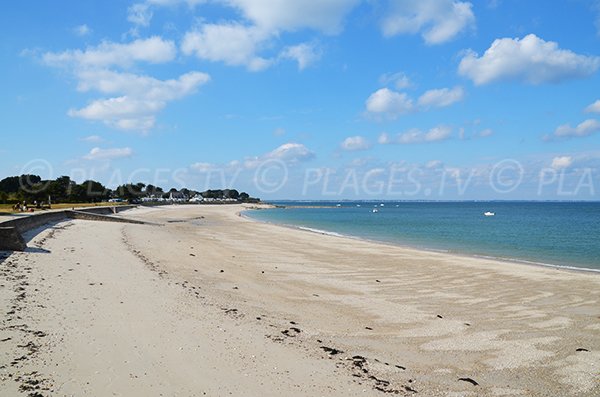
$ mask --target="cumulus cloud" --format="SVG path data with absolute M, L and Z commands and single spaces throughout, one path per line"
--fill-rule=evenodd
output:
M 378 140 L 379 144 L 407 144 L 428 143 L 446 140 L 450 138 L 452 133 L 452 128 L 445 126 L 436 126 L 427 131 L 423 131 L 415 128 L 403 133 L 392 136 L 386 133 L 381 134 Z
M 288 46 L 282 49 L 277 57 L 269 58 L 262 57 L 258 55 L 264 48 L 268 47 L 275 33 L 260 27 L 251 25 L 245 25 L 238 22 L 215 24 L 205 24 L 192 31 L 186 33 L 181 46 L 183 53 L 187 55 L 194 55 L 200 59 L 216 62 L 222 62 L 231 66 L 245 66 L 251 71 L 261 71 L 271 66 L 280 60 L 290 59 L 297 62 L 299 71 L 304 69 L 320 59 L 321 55 L 320 49 L 314 43 L 304 43 Z
M 189 168 L 197 172 L 203 173 L 212 171 L 218 168 L 218 166 L 214 164 L 205 162 L 198 162 L 191 164 Z
M 412 84 L 408 76 L 402 72 L 393 73 L 387 74 L 382 75 L 379 80 L 382 85 L 393 85 L 396 89 L 401 90 L 410 87 Z
M 406 93 L 398 92 L 385 88 L 380 89 L 370 95 L 366 102 L 366 109 L 368 113 L 394 119 L 401 115 L 416 111 L 420 111 L 438 107 L 447 107 L 463 99 L 465 95 L 462 87 L 451 88 L 445 88 L 428 90 L 419 97 L 415 106 L 413 100 Z
M 298 143 L 286 143 L 267 153 L 261 156 L 246 158 L 243 165 L 247 168 L 255 168 L 266 161 L 273 160 L 281 161 L 286 164 L 292 165 L 311 159 L 315 156 L 313 152 L 308 149 L 305 145 Z
M 462 87 L 455 87 L 451 89 L 447 88 L 429 90 L 419 97 L 418 102 L 419 105 L 426 108 L 431 107 L 446 107 L 460 101 L 464 98 L 464 91 Z
M 344 17 L 358 4 L 360 0 L 330 0 L 308 1 L 270 0 L 223 0 L 223 2 L 236 8 L 249 20 L 257 26 L 270 31 L 294 31 L 306 28 L 317 30 L 329 34 L 335 34 L 341 31 Z
M 83 71 L 77 74 L 79 79 L 78 90 L 83 92 L 94 90 L 108 94 L 122 93 L 152 101 L 168 101 L 181 98 L 195 91 L 199 86 L 204 84 L 210 80 L 209 75 L 196 71 L 187 73 L 182 75 L 177 79 L 161 80 L 148 76 L 143 76 L 130 73 L 125 73 L 106 70 L 93 70 L 91 71 Z
M 372 147 L 367 139 L 361 136 L 353 136 L 345 139 L 341 144 L 341 149 L 348 151 L 353 151 L 366 150 Z
M 280 50 L 278 56 L 268 57 L 260 55 L 265 49 L 271 49 L 281 34 L 285 32 L 293 32 L 303 29 L 311 29 L 330 34 L 339 33 L 342 29 L 342 22 L 347 13 L 358 4 L 361 0 L 331 0 L 309 1 L 269 0 L 215 0 L 216 3 L 235 9 L 244 18 L 216 23 L 205 23 L 186 33 L 182 45 L 182 51 L 187 55 L 193 55 L 204 60 L 220 62 L 233 66 L 245 66 L 252 71 L 264 70 L 282 59 L 290 59 L 296 61 L 301 71 L 321 57 L 320 50 L 312 44 L 304 43 L 288 46 Z
M 256 71 L 262 70 L 270 66 L 272 61 L 255 55 L 269 37 L 266 32 L 256 27 L 233 22 L 221 24 L 204 24 L 196 30 L 186 33 L 181 46 L 183 53 L 187 55 L 194 55 L 200 59 L 211 61 L 220 61 L 233 66 L 246 66 L 249 70 Z
M 82 24 L 73 28 L 73 32 L 77 35 L 82 37 L 85 36 L 89 35 L 92 31 L 86 24 Z
M 127 17 L 128 21 L 136 25 L 145 27 L 149 25 L 152 18 L 153 14 L 151 9 L 147 3 L 135 3 L 128 8 L 128 15 Z
M 105 68 L 114 66 L 125 67 L 130 67 L 136 62 L 146 62 L 155 64 L 168 62 L 173 60 L 176 55 L 176 45 L 171 41 L 162 39 L 161 37 L 154 36 L 146 39 L 138 39 L 129 43 L 124 43 L 104 42 L 97 46 L 93 47 L 89 47 L 84 50 L 70 50 L 57 53 L 49 52 L 44 54 L 42 58 L 43 62 L 50 66 L 60 67 L 71 66 L 79 68 Z
M 103 140 L 100 136 L 96 135 L 89 135 L 91 136 L 87 136 L 81 139 L 82 141 L 90 143 L 99 143 L 103 141 Z
M 285 47 L 280 54 L 280 58 L 287 59 L 291 59 L 297 61 L 299 70 L 302 70 L 309 66 L 320 59 L 321 55 L 321 51 L 314 45 L 309 43 L 302 43 L 297 45 Z
M 108 160 L 129 157 L 131 157 L 133 153 L 132 149 L 128 147 L 120 148 L 102 149 L 98 147 L 94 147 L 86 156 L 85 154 L 84 159 L 89 160 Z
M 588 136 L 595 133 L 600 131 L 600 121 L 593 119 L 588 119 L 573 127 L 569 124 L 565 124 L 557 127 L 553 135 L 553 138 L 564 138 L 581 137 Z
M 488 128 L 479 132 L 478 136 L 481 137 L 488 137 L 494 134 L 494 131 L 492 129 Z
M 95 100 L 85 107 L 80 109 L 72 109 L 67 113 L 72 117 L 78 117 L 90 120 L 101 121 L 112 127 L 127 130 L 147 131 L 155 126 L 155 115 L 165 107 L 168 102 L 187 96 L 196 91 L 198 87 L 209 81 L 209 76 L 203 73 L 197 72 L 186 73 L 178 78 L 164 81 L 149 77 L 126 73 L 121 73 L 105 70 L 98 71 L 84 71 L 79 74 L 80 81 L 78 89 L 82 91 L 94 90 L 107 94 L 124 94 L 116 97 Z
M 421 0 L 417 1 L 407 0 L 398 0 L 391 3 L 391 8 L 387 15 L 382 22 L 382 31 L 385 36 L 394 36 L 400 34 L 413 34 L 420 33 L 427 44 L 439 44 L 449 41 L 468 28 L 474 26 L 475 20 L 471 3 L 452 0 Z
M 186 73 L 175 79 L 161 80 L 148 76 L 119 71 L 116 69 L 129 69 L 140 62 L 163 63 L 171 61 L 175 58 L 177 50 L 174 43 L 156 36 L 145 39 L 140 39 L 125 43 L 104 42 L 94 47 L 89 47 L 84 50 L 72 50 L 56 53 L 45 53 L 42 59 L 47 65 L 67 68 L 78 79 L 77 89 L 81 92 L 97 92 L 109 96 L 92 100 L 86 107 L 68 110 L 68 116 L 100 121 L 114 128 L 146 132 L 155 126 L 156 115 L 170 102 L 192 94 L 210 79 L 207 74 L 195 71 Z
M 314 153 L 308 149 L 305 145 L 298 143 L 287 143 L 280 146 L 274 150 L 266 154 L 263 158 L 270 159 L 276 159 L 281 160 L 287 163 L 294 163 L 310 159 L 314 157 Z
M 580 55 L 568 50 L 558 48 L 558 43 L 550 41 L 545 41 L 532 33 L 522 38 L 508 38 L 496 39 L 480 58 L 473 50 L 468 52 L 459 63 L 459 73 L 471 79 L 477 86 L 497 81 L 520 81 L 532 84 L 551 83 L 557 83 L 565 80 L 586 77 L 596 72 L 600 66 L 600 57 Z
M 239 17 L 233 16 L 228 20 L 215 23 L 204 23 L 185 34 L 181 47 L 184 54 L 194 55 L 200 59 L 216 62 L 222 62 L 231 66 L 243 66 L 252 71 L 264 70 L 274 64 L 279 60 L 290 59 L 298 62 L 298 68 L 302 70 L 320 58 L 320 51 L 313 45 L 305 43 L 288 46 L 279 51 L 279 55 L 270 58 L 260 55 L 263 50 L 267 49 L 271 50 L 276 39 L 284 32 L 293 32 L 303 29 L 311 29 L 330 34 L 335 34 L 341 31 L 345 17 L 361 0 L 330 0 L 308 1 L 270 0 L 211 0 L 211 4 L 225 7 L 237 13 Z M 131 5 L 128 10 L 128 20 L 135 25 L 133 32 L 137 34 L 137 28 L 150 25 L 154 8 L 161 6 L 174 6 L 185 3 L 191 8 L 208 0 L 147 0 Z
M 573 158 L 570 156 L 560 156 L 558 157 L 554 157 L 551 164 L 551 167 L 557 170 L 565 169 L 569 167 L 570 167 L 573 162 Z
M 398 117 L 400 115 L 405 114 L 413 110 L 413 101 L 404 93 L 396 92 L 387 88 L 383 88 L 370 95 L 366 102 L 366 107 L 367 111 L 373 114 L 386 116 L 393 119 Z
M 596 101 L 585 108 L 585 112 L 588 113 L 600 113 L 600 100 L 596 100 Z

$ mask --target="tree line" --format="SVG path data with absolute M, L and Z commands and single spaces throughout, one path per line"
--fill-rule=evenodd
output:
M 239 192 L 235 189 L 219 189 L 200 192 L 186 188 L 179 189 L 173 188 L 165 192 L 161 187 L 143 183 L 131 183 L 123 184 L 114 189 L 110 189 L 98 181 L 88 180 L 81 183 L 74 181 L 68 176 L 61 176 L 53 180 L 44 180 L 38 175 L 24 174 L 20 176 L 11 176 L 0 180 L 0 204 L 13 204 L 25 201 L 29 203 L 37 202 L 68 203 L 90 203 L 106 201 L 110 199 L 121 199 L 125 201 L 135 202 L 145 197 L 162 198 L 168 199 L 173 192 L 181 193 L 189 198 L 200 194 L 203 198 L 222 199 L 232 199 L 244 202 L 255 202 L 260 200 L 251 196 L 245 192 Z

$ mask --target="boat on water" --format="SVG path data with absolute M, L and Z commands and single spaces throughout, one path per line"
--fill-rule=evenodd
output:
M 488 212 L 484 212 L 484 216 L 488 217 L 491 216 L 495 216 L 495 213 L 494 212 L 486 211 Z
M 377 213 L 378 211 L 379 210 L 375 208 L 371 211 L 374 213 Z

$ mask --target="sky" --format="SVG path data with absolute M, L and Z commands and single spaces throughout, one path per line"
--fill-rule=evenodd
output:
M 31 172 L 52 179 L 66 174 L 78 182 L 93 178 L 112 188 L 127 182 L 144 182 L 168 188 L 236 188 L 265 199 L 323 199 L 458 200 L 462 199 L 599 200 L 600 189 L 600 0 L 490 0 L 472 1 L 450 0 L 232 0 L 34 1 L 24 0 L 4 5 L 0 20 L 0 105 L 2 109 L 0 156 L 0 177 Z

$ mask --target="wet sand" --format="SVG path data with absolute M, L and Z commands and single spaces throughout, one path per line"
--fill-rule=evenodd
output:
M 0 395 L 38 395 L 207 396 L 365 396 L 390 394 L 432 396 L 595 396 L 600 394 L 600 275 L 402 248 L 263 224 L 239 216 L 240 205 L 145 207 L 119 215 L 161 225 L 140 225 L 71 220 L 31 233 L 27 253 L 0 253 L 0 361 Z

